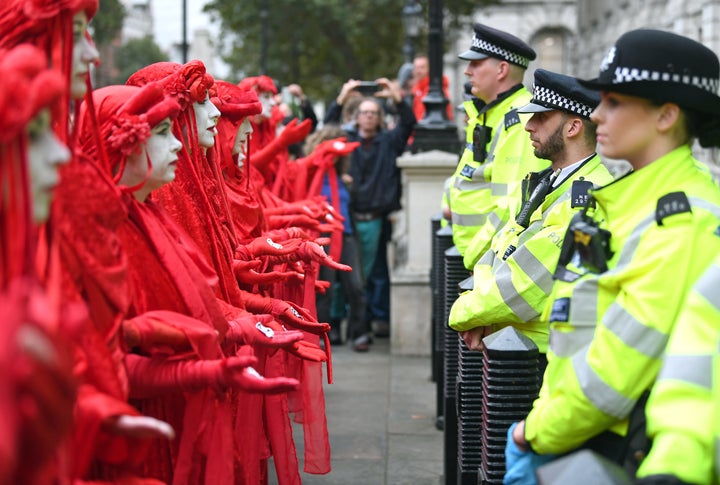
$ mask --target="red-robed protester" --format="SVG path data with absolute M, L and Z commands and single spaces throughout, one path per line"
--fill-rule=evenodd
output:
M 59 445 L 68 436 L 76 390 L 67 340 L 74 333 L 67 319 L 63 322 L 57 302 L 39 282 L 34 269 L 36 225 L 44 222 L 47 217 L 52 191 L 58 180 L 57 167 L 69 160 L 70 153 L 51 131 L 49 109 L 60 100 L 67 89 L 59 72 L 49 70 L 44 52 L 30 45 L 20 45 L 12 49 L 0 49 L 0 146 L 0 229 L 4 236 L 0 244 L 0 313 L 3 319 L 0 328 L 0 366 L 3 370 L 0 380 L 0 483 L 26 483 L 41 484 L 69 478 L 59 466 L 59 460 L 68 458 Z M 18 94 L 23 95 L 23 103 L 17 103 Z
M 38 264 L 47 292 L 59 295 L 57 300 L 62 302 L 63 326 L 71 309 L 85 307 L 88 315 L 77 339 L 73 340 L 74 373 L 79 382 L 78 393 L 74 411 L 74 425 L 66 476 L 76 479 L 105 477 L 105 470 L 122 473 L 124 466 L 142 459 L 144 436 L 167 436 L 168 431 L 155 421 L 144 421 L 127 402 L 127 383 L 118 336 L 118 327 L 126 308 L 124 277 L 125 256 L 118 249 L 116 230 L 119 217 L 116 211 L 102 209 L 118 199 L 113 183 L 100 177 L 96 162 L 73 152 L 73 161 L 61 170 L 61 182 L 55 191 L 55 199 L 49 228 L 39 240 Z M 97 10 L 97 0 L 9 0 L 0 7 L 0 46 L 12 46 L 22 42 L 31 42 L 42 49 L 46 58 L 67 80 L 61 103 L 52 112 L 52 123 L 58 136 L 72 146 L 70 115 L 71 100 L 80 100 L 87 92 L 89 63 L 97 61 L 97 54 L 87 33 L 87 24 Z M 139 479 L 133 483 L 144 483 Z

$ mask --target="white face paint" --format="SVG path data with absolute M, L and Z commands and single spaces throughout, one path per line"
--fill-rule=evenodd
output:
M 260 102 L 262 106 L 262 111 L 260 115 L 261 116 L 266 118 L 270 118 L 272 113 L 272 108 L 277 104 L 274 96 L 272 92 L 268 91 L 264 91 L 258 95 Z
M 232 155 L 237 155 L 237 166 L 241 168 L 244 166 L 244 162 L 247 156 L 247 152 L 249 136 L 253 131 L 253 129 L 249 119 L 245 118 L 238 129 L 232 151 Z
M 177 153 L 182 148 L 182 144 L 171 132 L 171 119 L 167 118 L 151 129 L 152 134 L 137 153 L 127 157 L 123 173 L 118 182 L 121 185 L 132 187 L 146 181 L 143 185 L 135 191 L 134 195 L 139 201 L 144 201 L 150 193 L 175 179 L 176 162 L 178 158 Z M 148 176 L 148 156 L 152 166 L 150 174 Z
M 28 126 L 28 132 L 30 140 L 28 153 L 29 157 L 31 191 L 33 199 L 33 218 L 36 223 L 41 223 L 47 220 L 52 199 L 52 191 L 59 181 L 58 169 L 59 165 L 67 163 L 70 159 L 71 154 L 69 150 L 55 135 L 50 127 L 50 111 L 46 109 L 40 112 Z
M 216 127 L 220 114 L 219 110 L 210 100 L 207 94 L 205 100 L 201 102 L 197 102 L 193 104 L 199 143 L 200 147 L 209 148 L 215 146 L 215 137 L 218 133 Z
M 86 13 L 83 10 L 75 14 L 73 21 L 73 34 L 74 42 L 71 81 L 71 95 L 73 99 L 82 99 L 87 90 L 86 80 L 89 70 L 89 65 L 99 59 L 99 53 L 86 36 L 88 21 Z
M 149 156 L 152 164 L 152 171 L 146 183 L 152 191 L 174 180 L 178 156 L 177 154 L 182 147 L 181 142 L 172 134 L 170 118 L 166 118 L 152 129 L 152 135 L 148 140 L 146 144 L 146 152 Z

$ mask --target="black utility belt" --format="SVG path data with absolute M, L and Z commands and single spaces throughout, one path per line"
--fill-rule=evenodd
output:
M 381 218 L 385 215 L 379 212 L 353 212 L 353 216 L 356 221 L 369 221 Z

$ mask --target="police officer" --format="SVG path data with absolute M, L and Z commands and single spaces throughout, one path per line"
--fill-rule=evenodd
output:
M 583 84 L 601 91 L 601 102 L 590 118 L 598 124 L 597 138 L 602 156 L 628 160 L 634 171 L 603 188 L 589 191 L 599 212 L 581 212 L 572 219 L 564 241 L 572 243 L 561 252 L 551 303 L 544 314 L 551 326 L 548 364 L 539 398 L 525 420 L 510 429 L 506 454 L 508 476 L 525 476 L 535 454 L 565 453 L 580 447 L 590 449 L 618 462 L 624 462 L 627 445 L 634 436 L 628 435 L 629 416 L 657 376 L 666 342 L 689 289 L 720 252 L 720 190 L 691 154 L 691 145 L 696 137 L 703 146 L 718 146 L 720 139 L 716 133 L 720 103 L 717 91 L 720 80 L 720 64 L 714 52 L 693 40 L 664 31 L 641 29 L 622 34 L 601 63 L 599 77 Z
M 645 485 L 702 484 L 720 483 L 720 464 L 717 447 L 720 440 L 720 339 L 720 294 L 717 290 L 720 286 L 720 258 L 716 258 L 714 262 L 700 278 L 688 296 L 668 343 L 661 370 L 647 404 L 647 431 L 652 440 L 652 448 L 638 471 L 639 482 Z
M 452 306 L 449 319 L 450 327 L 461 333 L 469 349 L 482 350 L 482 337 L 509 325 L 514 326 L 534 341 L 543 355 L 548 349 L 548 323 L 539 318 L 553 283 L 553 275 L 566 229 L 572 215 L 585 205 L 589 187 L 608 184 L 613 179 L 595 152 L 595 124 L 588 118 L 601 99 L 598 93 L 581 86 L 575 78 L 541 69 L 536 69 L 532 101 L 516 111 L 533 115 L 525 125 L 537 158 L 551 160 L 551 168 L 528 174 L 523 185 L 523 203 L 517 215 L 494 236 L 490 248 L 474 267 L 474 288 L 461 295 Z
M 531 60 L 537 55 L 525 42 L 510 34 L 479 23 L 474 25 L 474 33 L 470 49 L 460 54 L 460 58 L 469 61 L 465 73 L 472 87 L 472 94 L 487 104 L 480 110 L 471 102 L 465 103 L 469 120 L 466 129 L 466 145 L 454 175 L 450 190 L 450 204 L 454 242 L 461 254 L 465 256 L 472 239 L 479 230 L 482 234 L 464 265 L 470 270 L 488 247 L 492 236 L 510 217 L 520 198 L 520 180 L 529 172 L 546 168 L 549 163 L 534 157 L 516 109 L 528 103 L 531 95 L 522 84 L 524 74 Z

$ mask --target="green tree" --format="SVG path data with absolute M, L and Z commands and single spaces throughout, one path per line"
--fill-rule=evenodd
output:
M 93 34 L 93 38 L 96 44 L 100 46 L 110 44 L 121 31 L 126 14 L 124 6 L 119 0 L 101 0 L 98 11 L 92 21 Z
M 266 74 L 285 84 L 298 81 L 311 96 L 321 99 L 328 99 L 335 95 L 341 84 L 349 78 L 370 80 L 381 76 L 394 77 L 403 61 L 402 55 L 403 33 L 401 14 L 404 2 L 397 0 L 255 0 L 241 2 L 234 0 L 211 0 L 204 9 L 221 24 L 223 44 L 223 58 L 231 66 L 233 80 L 261 73 L 262 19 L 263 5 L 266 6 L 267 37 Z M 483 4 L 497 3 L 497 0 L 445 0 L 445 40 L 452 38 L 447 34 L 461 28 L 466 34 L 472 13 Z M 418 53 L 426 50 L 426 31 L 417 45 Z M 427 1 L 422 4 L 427 18 Z
M 118 75 L 114 81 L 117 84 L 124 84 L 127 79 L 135 72 L 143 67 L 153 63 L 168 60 L 166 55 L 153 40 L 150 36 L 144 38 L 128 40 L 125 44 L 118 48 L 115 53 L 115 64 L 118 71 Z

